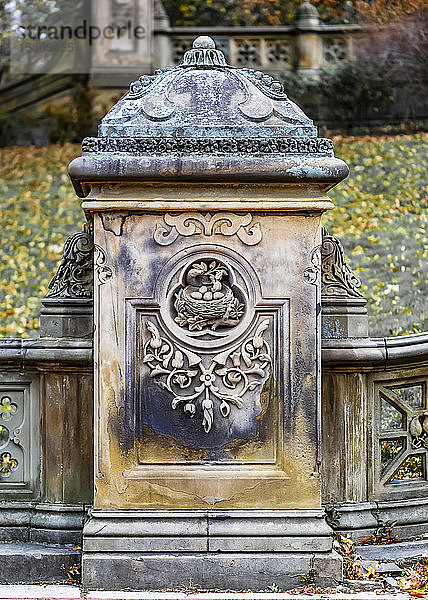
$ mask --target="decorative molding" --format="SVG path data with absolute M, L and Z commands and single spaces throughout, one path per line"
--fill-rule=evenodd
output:
M 93 272 L 93 238 L 89 231 L 89 227 L 85 226 L 83 231 L 69 236 L 65 242 L 62 259 L 56 273 L 49 284 L 48 298 L 92 298 Z
M 111 152 L 117 152 L 137 155 L 142 154 L 166 154 L 170 153 L 189 154 L 240 154 L 255 155 L 278 154 L 316 154 L 326 156 L 333 156 L 333 141 L 327 138 L 305 137 L 262 138 L 183 138 L 161 137 L 89 137 L 82 140 L 82 153 Z
M 259 222 L 249 227 L 252 221 L 252 214 L 238 215 L 230 213 L 204 214 L 188 212 L 178 215 L 164 214 L 163 221 L 169 228 L 157 223 L 154 235 L 154 239 L 159 245 L 166 246 L 172 244 L 180 235 L 187 237 L 197 234 L 204 235 L 208 237 L 217 234 L 228 236 L 236 235 L 245 244 L 250 246 L 258 244 L 262 240 L 262 235 Z
M 37 498 L 39 493 L 40 479 L 40 402 L 39 373 L 22 372 L 22 365 L 16 365 L 16 370 L 0 372 L 0 493 L 2 500 L 15 499 L 19 500 Z
M 226 418 L 230 415 L 232 405 L 239 409 L 243 407 L 247 394 L 263 384 L 268 376 L 272 361 L 269 347 L 263 335 L 269 325 L 269 320 L 263 320 L 259 324 L 253 336 L 246 339 L 239 346 L 216 355 L 206 368 L 199 355 L 175 344 L 161 334 L 153 322 L 146 320 L 146 327 L 151 337 L 144 345 L 144 355 L 143 362 L 150 370 L 150 377 L 155 378 L 159 386 L 173 396 L 171 403 L 172 410 L 183 404 L 183 412 L 193 419 L 199 409 L 202 414 L 202 425 L 205 433 L 209 433 L 213 425 L 216 405 L 221 416 Z
M 329 235 L 327 228 L 322 227 L 322 243 L 320 247 L 321 255 L 321 288 L 322 296 L 326 298 L 341 298 L 345 297 L 364 298 L 358 289 L 361 285 L 361 282 L 351 270 L 347 264 L 342 244 L 337 237 Z
M 199 331 L 209 328 L 214 331 L 219 327 L 233 327 L 238 325 L 246 307 L 235 295 L 230 284 L 230 275 L 229 270 L 222 262 L 215 260 L 202 260 L 198 263 L 192 263 L 185 276 L 184 283 L 175 293 L 174 309 L 177 313 L 174 320 L 182 327 L 186 327 L 191 331 L 195 330 Z

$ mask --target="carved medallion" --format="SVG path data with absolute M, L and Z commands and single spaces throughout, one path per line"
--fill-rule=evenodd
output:
M 202 357 L 162 336 L 154 323 L 150 321 L 145 322 L 151 337 L 144 345 L 144 355 L 143 362 L 150 368 L 150 377 L 156 378 L 157 384 L 172 395 L 171 408 L 175 409 L 181 404 L 184 412 L 192 419 L 197 413 L 201 413 L 203 430 L 208 434 L 211 430 L 216 413 L 225 418 L 229 416 L 232 406 L 241 409 L 248 394 L 263 384 L 268 377 L 272 360 L 269 346 L 263 336 L 269 325 L 269 320 L 262 320 L 253 335 L 247 338 L 238 346 L 215 355 L 208 364 L 203 363 Z
M 176 292 L 173 306 L 176 313 L 175 322 L 191 331 L 195 330 L 200 331 L 206 329 L 215 330 L 220 327 L 232 327 L 238 324 L 245 310 L 245 306 L 235 294 L 231 286 L 229 269 L 221 262 L 217 260 L 203 260 L 191 264 L 184 274 L 184 283 Z
M 197 234 L 201 234 L 209 237 L 215 234 L 227 236 L 231 236 L 236 235 L 246 245 L 256 245 L 261 241 L 262 237 L 259 222 L 251 225 L 252 219 L 251 214 L 239 215 L 230 213 L 204 214 L 188 212 L 178 215 L 165 214 L 163 219 L 166 226 L 157 224 L 154 234 L 154 240 L 159 244 L 164 246 L 172 244 L 180 235 L 187 237 Z

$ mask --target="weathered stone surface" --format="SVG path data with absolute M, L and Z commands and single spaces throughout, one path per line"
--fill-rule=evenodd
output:
M 414 540 L 380 547 L 378 546 L 360 546 L 358 549 L 358 555 L 362 557 L 363 559 L 372 561 L 375 560 L 388 563 L 405 559 L 426 556 L 428 549 L 428 540 Z
M 92 299 L 87 299 L 75 298 L 71 299 L 63 298 L 46 298 L 42 300 L 43 307 L 40 314 L 40 333 L 42 338 L 75 338 L 79 339 L 86 338 L 91 338 L 93 334 L 93 308 Z
M 318 217 L 253 214 L 253 222 L 259 224 L 262 233 L 261 242 L 244 250 L 252 263 L 242 257 L 243 242 L 236 236 L 223 237 L 216 234 L 216 244 L 202 234 L 202 245 L 192 246 L 188 238 L 180 236 L 171 247 L 159 245 L 153 237 L 162 220 L 149 214 L 129 214 L 119 237 L 105 228 L 97 215 L 94 220 L 96 243 L 104 248 L 112 271 L 111 279 L 97 288 L 98 313 L 100 414 L 106 427 L 118 433 L 107 444 L 101 442 L 98 452 L 99 477 L 95 507 L 117 506 L 158 508 L 310 508 L 319 506 L 319 479 L 316 473 L 316 415 L 313 403 L 314 379 L 307 374 L 315 372 L 317 356 L 308 350 L 316 346 L 315 288 L 305 282 L 303 275 L 317 229 Z M 232 326 L 191 330 L 177 321 L 176 296 L 183 285 L 180 274 L 200 263 L 227 264 L 236 286 L 236 296 L 245 307 L 243 315 Z M 260 347 L 270 359 L 245 363 L 240 354 L 240 369 L 256 368 L 265 374 L 248 375 L 249 383 L 262 384 L 241 397 L 242 407 L 232 405 L 221 415 L 221 407 L 229 402 L 209 395 L 213 404 L 212 427 L 204 429 L 205 413 L 197 389 L 206 368 L 218 378 L 221 391 L 222 370 L 234 367 L 224 358 L 215 358 L 226 350 L 239 354 L 241 345 L 250 342 L 264 322 L 267 328 L 260 332 Z M 183 380 L 185 392 L 181 393 L 179 384 L 174 388 L 178 398 L 195 395 L 195 418 L 189 418 L 181 403 L 174 409 L 174 398 L 169 389 L 168 378 L 174 368 L 191 371 L 190 380 Z M 179 352 L 186 358 L 176 358 L 184 364 L 175 366 L 165 360 L 162 365 L 152 357 L 161 346 L 173 354 Z M 277 338 L 284 347 L 291 345 L 290 363 L 285 355 L 279 360 Z M 123 298 L 125 310 L 116 311 L 117 298 Z M 294 250 L 291 254 L 282 241 L 286 236 Z M 299 332 L 299 336 L 289 340 L 290 330 Z M 100 442 L 107 433 L 103 426 L 100 435 Z M 289 290 L 293 290 L 293 302 L 288 301 Z M 121 373 L 125 374 L 127 385 L 121 383 Z M 269 278 L 263 277 L 269 264 Z M 292 380 L 291 388 L 286 384 L 289 376 Z
M 324 518 L 324 512 L 320 510 L 305 510 L 287 511 L 277 510 L 225 511 L 219 510 L 199 511 L 170 511 L 162 513 L 158 511 L 112 511 L 94 510 L 92 514 L 92 520 L 85 526 L 84 537 L 84 551 L 88 553 L 113 552 L 201 552 L 251 552 L 258 553 L 331 552 L 331 531 Z

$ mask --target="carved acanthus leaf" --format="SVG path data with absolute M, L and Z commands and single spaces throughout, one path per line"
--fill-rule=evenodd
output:
M 267 319 L 260 322 L 253 336 L 244 340 L 239 346 L 216 355 L 206 366 L 200 356 L 176 344 L 160 334 L 159 330 L 153 322 L 147 320 L 146 325 L 151 337 L 145 344 L 143 361 L 150 370 L 150 377 L 155 378 L 159 386 L 172 396 L 171 406 L 174 410 L 181 404 L 185 414 L 192 418 L 199 412 L 202 414 L 202 425 L 205 432 L 210 433 L 217 412 L 226 419 L 231 411 L 231 406 L 241 409 L 249 393 L 262 385 L 268 377 L 272 360 L 268 344 L 264 338 L 264 333 L 270 324 Z
M 76 233 L 67 238 L 64 246 L 63 255 L 59 266 L 49 285 L 49 290 L 47 297 L 51 298 L 55 297 L 60 298 L 92 298 L 93 272 L 93 238 L 87 225 L 82 232 Z
M 322 243 L 320 248 L 321 254 L 321 290 L 322 296 L 330 298 L 335 297 L 345 297 L 364 298 L 358 289 L 361 285 L 361 282 L 351 270 L 347 264 L 342 244 L 337 237 L 331 236 L 324 227 L 322 230 Z

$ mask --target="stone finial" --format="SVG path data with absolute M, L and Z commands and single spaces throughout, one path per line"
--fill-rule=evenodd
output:
M 302 29 L 308 29 L 319 26 L 320 21 L 319 16 L 318 10 L 315 6 L 311 4 L 310 0 L 305 0 L 299 7 L 296 12 L 295 17 L 295 21 L 297 28 Z
M 217 49 L 214 40 L 208 36 L 199 36 L 194 41 L 191 49 L 185 53 L 179 66 L 186 67 L 192 66 L 201 67 L 226 66 L 227 64 L 223 52 Z

